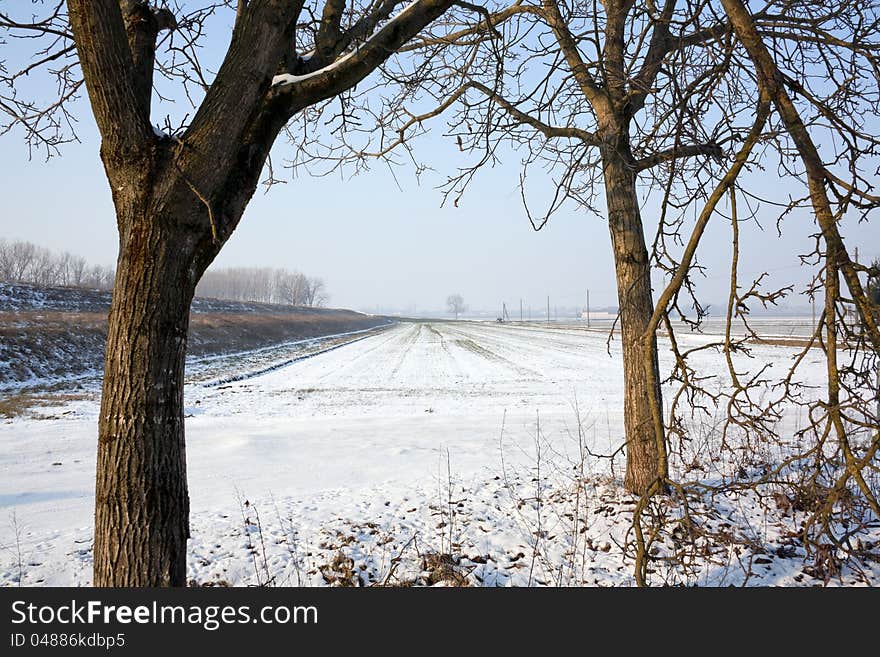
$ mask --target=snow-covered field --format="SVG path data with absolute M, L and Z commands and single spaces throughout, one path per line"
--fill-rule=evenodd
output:
M 633 584 L 632 568 L 624 553 L 634 500 L 620 491 L 620 465 L 609 471 L 609 461 L 584 454 L 613 452 L 622 442 L 622 372 L 618 346 L 602 330 L 465 322 L 405 323 L 346 342 L 308 343 L 308 350 L 269 354 L 283 367 L 267 368 L 267 355 L 230 357 L 193 377 L 186 389 L 188 470 L 192 509 L 189 578 L 202 584 L 426 583 L 464 581 L 474 585 L 575 584 Z M 97 392 L 40 409 L 40 417 L 18 418 L 0 424 L 0 579 L 5 585 L 88 585 L 90 581 Z M 822 582 L 804 575 L 802 554 L 786 537 L 799 521 L 796 512 L 782 513 L 769 501 L 745 494 L 720 501 L 711 513 L 731 519 L 750 550 L 718 545 L 704 564 L 687 573 L 652 573 L 658 581 L 703 584 L 809 585 Z M 791 363 L 793 347 L 757 345 L 753 368 L 769 363 L 781 374 Z M 803 362 L 803 380 L 821 385 L 823 367 L 818 349 Z M 878 564 L 859 573 L 847 570 L 835 583 L 880 583 Z M 708 371 L 723 372 L 721 357 L 707 350 L 694 357 Z M 682 347 L 706 343 L 707 336 L 681 336 Z M 794 413 L 784 421 L 792 429 L 804 420 Z

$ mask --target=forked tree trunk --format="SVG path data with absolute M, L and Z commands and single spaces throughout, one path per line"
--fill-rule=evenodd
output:
M 180 586 L 186 584 L 186 545 L 188 537 L 188 505 L 183 410 L 184 369 L 190 306 L 194 289 L 193 246 L 181 227 L 181 216 L 163 215 L 142 216 L 120 207 L 116 206 L 123 219 L 117 272 L 110 315 L 99 428 L 96 491 L 94 585 L 99 586 Z M 188 208 L 173 208 L 178 215 L 187 213 Z
M 659 385 L 650 386 L 645 374 L 643 337 L 653 313 L 650 266 L 635 187 L 636 175 L 631 163 L 628 140 L 625 135 L 618 139 L 615 147 L 602 150 L 608 219 L 614 254 L 619 307 L 624 377 L 624 411 L 626 442 L 626 460 L 625 489 L 640 495 L 660 476 L 657 442 L 652 415 L 652 403 L 663 404 Z M 659 382 L 656 337 L 653 337 L 653 350 L 654 380 Z

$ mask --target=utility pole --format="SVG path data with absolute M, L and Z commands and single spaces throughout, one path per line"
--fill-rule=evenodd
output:
M 521 298 L 520 300 L 520 321 L 522 324 L 523 320 L 523 302 Z
M 587 288 L 586 295 L 586 302 L 587 326 L 589 329 L 591 325 L 590 322 L 590 292 Z
M 854 303 L 849 308 L 849 312 L 847 312 L 847 315 L 852 315 L 852 322 L 853 326 L 859 326 L 857 315 L 857 310 Z M 853 261 L 855 265 L 859 263 L 859 250 L 857 245 L 854 250 L 854 257 Z
M 816 311 L 815 296 L 811 296 L 812 321 L 812 328 L 814 335 L 817 329 L 816 320 Z
M 547 315 L 546 313 L 547 321 L 548 326 L 550 323 L 551 318 L 550 313 L 550 297 L 548 294 L 547 299 Z

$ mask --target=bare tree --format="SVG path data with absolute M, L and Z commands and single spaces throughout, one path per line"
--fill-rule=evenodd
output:
M 0 280 L 5 281 L 12 281 L 13 263 L 13 255 L 9 244 L 4 240 L 0 238 Z
M 880 352 L 880 331 L 871 311 L 870 302 L 858 277 L 858 271 L 851 260 L 838 231 L 836 214 L 832 208 L 826 188 L 827 183 L 843 182 L 828 171 L 820 154 L 785 86 L 783 76 L 763 42 L 754 19 L 741 0 L 721 0 L 735 33 L 745 47 L 756 69 L 759 84 L 772 99 L 806 169 L 806 174 L 813 210 L 827 247 L 826 261 L 833 270 L 826 280 L 826 287 L 836 283 L 829 279 L 836 278 L 840 269 L 875 351 Z M 844 197 L 844 208 L 850 201 L 855 193 L 871 207 L 880 206 L 880 197 L 868 194 L 853 184 L 847 186 L 844 182 L 843 186 L 850 194 L 850 198 Z M 870 154 L 851 147 L 846 149 L 850 157 Z M 847 124 L 844 130 L 852 132 L 855 128 Z M 877 140 L 868 138 L 876 148 Z M 874 15 L 874 27 L 879 22 Z
M 92 287 L 98 289 L 108 289 L 112 286 L 113 270 L 95 265 L 91 270 L 87 270 L 87 264 L 84 258 L 66 252 L 58 253 L 32 243 L 19 241 L 9 243 L 0 239 L 0 281 L 26 283 L 50 286 Z
M 776 126 L 767 121 L 769 94 L 759 92 L 723 7 L 714 2 L 637 3 L 613 0 L 593 4 L 554 0 L 492 2 L 479 26 L 460 24 L 446 36 L 424 35 L 409 48 L 422 48 L 434 54 L 427 64 L 396 72 L 395 79 L 422 79 L 417 91 L 405 90 L 383 109 L 384 124 L 394 126 L 372 140 L 351 146 L 356 158 L 391 157 L 401 147 L 416 159 L 411 143 L 430 120 L 443 114 L 460 150 L 477 157 L 449 178 L 445 193 L 456 205 L 481 167 L 498 162 L 510 147 L 522 156 L 520 183 L 527 217 L 537 231 L 568 201 L 584 211 L 607 217 L 616 269 L 625 389 L 626 488 L 641 495 L 668 477 L 668 430 L 678 431 L 678 421 L 663 422 L 656 334 L 661 325 L 670 333 L 672 352 L 677 353 L 670 315 L 697 327 L 707 311 L 696 296 L 693 277 L 702 269 L 695 255 L 702 231 L 728 187 L 735 186 L 740 170 L 754 168 L 765 149 L 779 151 L 781 173 L 797 177 Z M 799 87 L 807 97 L 816 98 L 823 79 L 836 81 L 838 91 L 829 90 L 816 121 L 846 124 L 832 139 L 861 142 L 864 155 L 874 151 L 872 139 L 860 125 L 877 95 L 860 81 L 875 77 L 876 8 L 845 0 L 825 6 L 812 1 L 765 2 L 753 16 L 757 32 L 804 67 Z M 842 155 L 853 180 L 834 179 L 839 191 L 868 205 L 872 203 L 856 148 Z M 543 212 L 535 213 L 527 201 L 529 175 L 537 168 L 550 171 L 556 190 Z M 652 270 L 677 281 L 655 309 L 651 289 Z M 742 298 L 775 304 L 788 290 L 765 293 L 757 286 Z M 680 254 L 686 223 L 700 214 L 693 242 Z M 658 214 L 642 219 L 643 199 L 658 200 Z M 854 270 L 843 269 L 851 290 L 858 285 Z M 687 378 L 687 371 L 675 368 L 671 379 Z M 658 225 L 652 240 L 645 231 L 651 223 Z M 746 134 L 753 135 L 749 148 L 740 148 Z M 730 157 L 736 162 L 732 171 L 723 165 Z M 701 202 L 714 197 L 701 216 Z M 859 74 L 845 74 L 848 65 Z M 810 74 L 815 65 L 822 75 Z M 846 120 L 833 118 L 844 111 Z
M 314 278 L 310 279 L 306 279 L 306 285 L 307 293 L 305 305 L 312 307 L 321 307 L 325 305 L 327 300 L 327 296 L 324 281 L 319 278 Z
M 857 569 L 866 556 L 855 537 L 880 516 L 876 475 L 880 441 L 880 410 L 877 406 L 876 368 L 880 365 L 880 338 L 869 295 L 873 267 L 862 267 L 850 257 L 842 235 L 843 219 L 851 212 L 867 222 L 880 203 L 868 171 L 877 171 L 880 145 L 877 127 L 862 118 L 876 111 L 878 100 L 880 14 L 876 3 L 843 1 L 832 3 L 792 2 L 763 4 L 755 13 L 741 0 L 720 0 L 726 17 L 719 25 L 735 38 L 737 66 L 729 72 L 753 90 L 755 122 L 729 171 L 719 181 L 699 215 L 680 262 L 680 268 L 660 297 L 652 326 L 653 330 L 676 291 L 720 199 L 728 192 L 733 245 L 727 323 L 723 342 L 683 351 L 671 340 L 679 386 L 670 405 L 674 409 L 684 397 L 693 407 L 726 405 L 716 460 L 731 459 L 731 437 L 751 451 L 769 443 L 784 450 L 784 457 L 764 465 L 761 477 L 751 478 L 744 468 L 727 484 L 679 484 L 669 478 L 688 524 L 694 521 L 686 497 L 699 491 L 714 496 L 730 491 L 772 492 L 777 510 L 795 508 L 807 512 L 797 539 L 814 563 L 803 570 L 828 582 L 847 560 Z M 764 201 L 737 180 L 744 156 L 760 142 L 769 147 L 762 162 L 777 154 L 779 175 L 795 188 L 799 182 L 807 191 L 807 197 L 788 196 L 774 203 L 780 213 L 775 227 L 782 233 L 782 219 L 798 210 L 809 208 L 818 228 L 813 252 L 801 256 L 803 265 L 816 268 L 807 294 L 824 296 L 824 310 L 813 332 L 784 375 L 774 380 L 765 366 L 745 370 L 740 354 L 750 357 L 748 342 L 761 339 L 747 319 L 750 303 L 773 304 L 791 290 L 764 291 L 760 277 L 743 290 L 737 281 L 740 247 L 738 198 L 745 199 L 750 217 L 757 213 L 749 202 Z M 663 532 L 654 506 L 651 530 L 642 531 L 642 515 L 650 506 L 649 494 L 642 496 L 634 515 L 637 582 L 647 583 L 650 552 Z M 710 390 L 705 383 L 714 377 L 700 376 L 687 362 L 694 351 L 719 348 L 727 361 L 730 387 Z M 795 379 L 801 364 L 816 345 L 822 349 L 826 381 L 825 391 L 807 391 Z M 784 447 L 787 436 L 778 424 L 794 408 L 799 408 L 810 421 L 795 431 L 796 445 Z M 741 320 L 746 338 L 734 339 L 731 326 Z M 867 274 L 867 289 L 859 277 Z M 771 126 L 761 137 L 764 124 Z
M 624 409 L 627 461 L 625 486 L 638 494 L 665 477 L 664 441 L 655 438 L 652 408 L 662 404 L 656 342 L 648 326 L 654 310 L 651 286 L 651 259 L 637 186 L 640 182 L 668 192 L 671 207 L 677 204 L 681 212 L 659 218 L 660 227 L 654 240 L 655 264 L 672 272 L 674 265 L 666 253 L 667 240 L 672 242 L 691 198 L 699 197 L 717 170 L 726 145 L 743 129 L 727 108 L 737 90 L 726 87 L 725 74 L 731 64 L 730 49 L 708 3 L 636 3 L 618 0 L 590 4 L 555 0 L 518 1 L 492 4 L 479 26 L 461 24 L 447 38 L 426 36 L 412 46 L 434 53 L 430 73 L 415 69 L 409 74 L 427 80 L 418 93 L 406 94 L 386 108 L 387 122 L 397 128 L 380 135 L 380 142 L 361 149 L 361 154 L 388 155 L 420 133 L 428 120 L 446 112 L 452 134 L 463 152 L 475 154 L 477 161 L 461 168 L 448 182 L 445 193 L 456 205 L 480 168 L 498 161 L 507 146 L 522 152 L 523 167 L 520 181 L 526 213 L 536 231 L 566 202 L 572 202 L 585 212 L 607 217 L 616 271 L 625 396 Z M 526 202 L 528 176 L 535 167 L 551 171 L 556 190 L 545 211 L 537 215 Z M 643 359 L 642 339 L 650 340 L 651 359 Z M 604 210 L 597 209 L 597 199 L 604 194 Z M 433 104 L 424 102 L 424 87 Z
M 10 280 L 15 281 L 27 281 L 31 277 L 34 263 L 37 257 L 38 249 L 34 244 L 26 242 L 13 242 L 10 247 Z
M 42 248 L 37 248 L 32 262 L 32 270 L 29 277 L 38 284 L 43 285 L 52 285 L 57 283 L 59 279 L 59 271 L 61 264 L 60 259 L 54 256 L 48 249 Z
M 283 269 L 277 271 L 275 277 L 275 287 L 276 293 L 280 302 L 292 305 L 304 305 L 308 286 L 308 281 L 307 277 L 299 272 L 289 272 Z
M 240 301 L 252 301 L 302 306 L 322 306 L 326 301 L 327 296 L 323 281 L 318 278 L 310 278 L 299 272 L 283 269 L 244 267 L 207 270 L 197 286 L 196 291 L 197 296 Z
M 71 268 L 73 256 L 68 252 L 64 252 L 57 256 L 56 278 L 55 276 L 56 284 L 69 287 L 71 278 Z
M 84 274 L 86 266 L 86 260 L 79 256 L 72 256 L 69 265 L 69 282 L 71 286 L 79 287 L 82 285 L 84 278 Z
M 755 68 L 759 86 L 772 100 L 804 166 L 811 203 L 825 246 L 824 260 L 826 365 L 827 379 L 826 426 L 836 437 L 840 454 L 847 468 L 833 484 L 838 495 L 844 490 L 849 479 L 853 479 L 876 517 L 880 519 L 880 502 L 864 476 L 865 468 L 872 469 L 874 459 L 880 451 L 880 418 L 865 409 L 858 409 L 874 429 L 869 445 L 862 455 L 857 456 L 852 434 L 847 425 L 857 418 L 851 409 L 848 418 L 844 401 L 845 379 L 855 373 L 857 384 L 866 380 L 870 386 L 870 367 L 848 372 L 838 364 L 839 335 L 838 308 L 841 299 L 840 280 L 842 276 L 858 315 L 864 338 L 876 364 L 880 353 L 880 329 L 870 293 L 865 290 L 859 277 L 860 267 L 852 261 L 837 226 L 838 221 L 849 205 L 854 202 L 869 209 L 880 206 L 880 197 L 869 194 L 857 173 L 853 182 L 847 184 L 829 170 L 786 87 L 794 87 L 798 92 L 810 94 L 807 87 L 784 77 L 761 36 L 752 15 L 741 0 L 721 0 L 734 31 L 746 50 Z M 845 143 L 843 153 L 854 165 L 877 153 L 880 140 L 866 133 L 859 134 L 853 115 L 839 114 L 837 130 L 851 137 L 854 131 L 859 137 Z M 822 506 L 824 531 L 836 540 L 830 518 L 836 495 Z M 874 29 L 880 24 L 880 16 L 862 10 L 849 20 L 872 18 Z M 835 185 L 844 188 L 834 209 L 827 188 L 837 191 Z M 844 38 L 845 50 L 855 50 L 867 44 L 856 38 L 849 45 Z M 875 90 L 872 97 L 856 93 L 854 97 L 861 100 L 873 99 L 876 107 L 877 98 Z M 873 73 L 877 82 L 879 58 L 873 58 Z M 844 83 L 838 91 L 842 97 L 851 92 Z M 858 391 L 851 391 L 849 396 L 858 399 Z M 822 101 L 814 103 L 828 112 Z M 866 148 L 859 147 L 859 141 L 867 141 Z M 825 42 L 835 40 L 825 36 Z
M 456 293 L 448 296 L 446 300 L 447 311 L 451 314 L 453 314 L 456 320 L 458 319 L 461 314 L 468 309 L 461 294 Z
M 14 274 L 17 268 L 15 262 L 15 253 L 13 250 L 12 245 L 5 240 L 0 239 L 0 280 L 9 282 L 14 281 Z
M 158 8 L 133 0 L 70 0 L 46 7 L 43 16 L 30 16 L 31 3 L 19 18 L 0 13 L 0 26 L 8 37 L 37 37 L 34 58 L 18 71 L 3 69 L 0 106 L 10 119 L 7 128 L 23 128 L 29 143 L 50 153 L 68 138 L 68 102 L 85 86 L 101 137 L 101 157 L 112 192 L 121 239 L 109 326 L 99 427 L 94 554 L 95 585 L 185 585 L 189 498 L 187 492 L 183 413 L 183 375 L 190 306 L 197 282 L 233 232 L 255 190 L 274 141 L 292 119 L 309 108 L 350 90 L 453 4 L 453 0 L 353 0 L 242 0 L 237 3 L 230 43 L 214 77 L 197 61 L 208 16 L 229 6 L 229 2 L 204 3 L 185 14 L 175 15 L 167 5 Z M 150 121 L 156 70 L 194 102 L 195 112 L 176 128 L 159 129 Z M 43 107 L 14 91 L 26 75 L 32 77 L 44 69 L 58 81 L 59 97 Z

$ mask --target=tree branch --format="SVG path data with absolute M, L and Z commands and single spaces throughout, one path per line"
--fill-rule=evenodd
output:
M 634 167 L 637 173 L 671 160 L 700 155 L 706 155 L 718 158 L 722 156 L 722 149 L 718 144 L 712 143 L 689 145 L 675 147 L 658 152 L 644 158 L 639 159 L 634 163 Z
M 579 53 L 576 42 L 560 12 L 556 0 L 542 0 L 543 12 L 548 25 L 553 31 L 557 41 L 570 69 L 582 92 L 594 107 L 607 105 L 607 98 L 589 72 Z
M 480 7 L 475 8 L 485 19 L 476 24 L 460 29 L 438 38 L 418 38 L 412 43 L 400 49 L 399 52 L 406 52 L 430 46 L 446 46 L 461 45 L 463 40 L 473 37 L 482 38 L 486 33 L 493 34 L 498 34 L 497 27 L 514 17 L 526 14 L 531 14 L 543 19 L 544 15 L 540 8 L 530 5 L 522 5 L 522 0 L 518 0 L 510 6 L 493 14 L 487 14 Z M 456 5 L 468 8 L 469 3 L 455 2 Z
M 363 44 L 322 69 L 302 76 L 280 75 L 275 77 L 272 95 L 287 94 L 289 99 L 287 110 L 289 117 L 304 108 L 332 97 L 356 85 L 426 26 L 446 11 L 456 0 L 418 0 L 408 6 L 380 29 Z
M 752 16 L 740 0 L 722 0 L 722 4 L 739 39 L 747 51 L 756 71 L 759 84 L 771 97 L 788 132 L 795 144 L 806 169 L 810 194 L 815 214 L 829 253 L 834 255 L 831 265 L 839 268 L 846 282 L 863 323 L 868 338 L 875 352 L 880 353 L 880 330 L 873 311 L 837 228 L 837 223 L 826 192 L 827 173 L 820 155 L 794 104 L 785 89 L 782 76 L 759 34 Z
M 240 18 L 225 58 L 214 80 L 183 138 L 189 147 L 203 156 L 202 166 L 211 169 L 213 158 L 221 158 L 234 149 L 269 87 L 272 77 L 287 50 L 292 47 L 295 25 L 305 0 L 251 0 Z
M 488 87 L 478 82 L 469 82 L 465 87 L 479 90 L 495 103 L 502 108 L 519 123 L 530 126 L 542 134 L 548 139 L 555 138 L 561 138 L 578 139 L 588 145 L 598 146 L 600 141 L 596 134 L 576 127 L 558 127 L 549 125 L 517 108 L 515 104 L 504 98 Z
M 419 0 L 395 17 L 358 48 L 323 69 L 301 76 L 283 74 L 274 76 L 275 83 L 259 101 L 256 107 L 246 113 L 239 137 L 233 146 L 237 149 L 233 156 L 237 162 L 231 179 L 214 181 L 214 189 L 202 189 L 203 195 L 211 199 L 217 223 L 218 242 L 210 247 L 215 253 L 232 232 L 258 182 L 259 175 L 277 136 L 293 115 L 305 108 L 337 95 L 355 85 L 389 57 L 403 44 L 446 10 L 455 0 Z M 246 17 L 257 10 L 259 0 L 251 0 Z M 243 35 L 248 25 L 246 20 L 241 27 Z M 203 142 L 198 142 L 195 147 L 204 149 Z M 218 135 L 222 137 L 221 126 L 217 126 Z M 279 62 L 285 57 L 280 53 Z M 210 164 L 210 158 L 204 158 Z
M 134 86 L 139 101 L 149 117 L 150 112 L 155 61 L 156 41 L 159 33 L 164 30 L 173 30 L 177 27 L 174 15 L 167 9 L 154 9 L 146 2 L 135 0 L 121 0 L 120 4 L 125 22 L 129 46 L 133 60 Z
M 70 21 L 93 112 L 105 146 L 112 152 L 136 146 L 139 142 L 144 143 L 152 134 L 148 113 L 139 101 L 139 96 L 134 83 L 134 65 L 118 0 L 69 0 L 68 5 Z
M 675 0 L 666 0 L 660 16 L 653 23 L 654 25 L 647 53 L 639 71 L 630 83 L 629 113 L 634 116 L 643 106 L 661 68 L 662 62 L 671 49 L 672 41 L 669 30 L 669 23 L 672 17 L 676 4 Z
M 451 94 L 440 104 L 434 109 L 419 115 L 412 115 L 398 130 L 399 137 L 380 151 L 371 153 L 360 153 L 366 157 L 383 157 L 406 141 L 406 131 L 418 124 L 441 115 L 453 105 L 470 89 L 476 89 L 485 95 L 488 99 L 501 107 L 520 124 L 527 125 L 544 135 L 547 139 L 558 138 L 578 139 L 586 144 L 597 146 L 601 142 L 594 133 L 574 127 L 559 127 L 551 126 L 518 109 L 513 103 L 499 95 L 488 87 L 480 83 L 472 81 L 464 85 Z
M 315 40 L 315 54 L 319 61 L 330 61 L 338 54 L 337 47 L 342 40 L 343 35 L 340 29 L 341 21 L 346 5 L 346 0 L 327 0 L 325 5 L 320 24 Z

